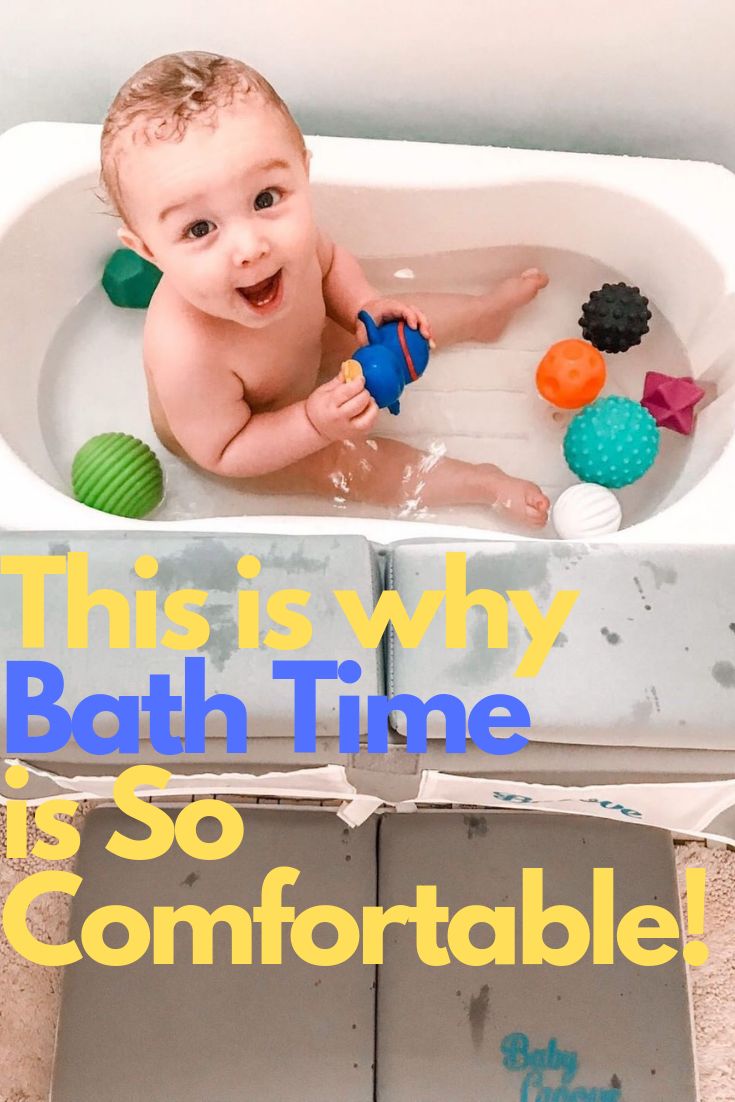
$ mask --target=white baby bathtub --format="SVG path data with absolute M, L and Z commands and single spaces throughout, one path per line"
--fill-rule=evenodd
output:
M 499 347 L 463 346 L 436 356 L 425 377 L 406 392 L 400 418 L 385 417 L 380 430 L 466 459 L 489 460 L 540 483 L 552 499 L 576 478 L 565 468 L 560 448 L 566 415 L 552 409 L 534 391 L 534 369 L 544 349 L 556 340 L 579 335 L 580 303 L 606 279 L 624 279 L 641 287 L 655 311 L 651 331 L 638 348 L 608 360 L 608 392 L 640 398 L 646 369 L 692 374 L 708 388 L 692 439 L 663 430 L 663 452 L 646 478 L 622 492 L 625 526 L 614 540 L 735 542 L 735 509 L 729 504 L 735 469 L 735 176 L 716 165 L 535 151 L 311 137 L 316 214 L 328 232 L 363 259 L 372 277 L 393 295 L 408 295 L 412 288 L 480 290 L 495 278 L 537 263 L 549 268 L 551 286 L 511 324 Z M 95 432 L 121 430 L 144 437 L 162 454 L 148 422 L 140 355 L 142 312 L 115 310 L 98 287 L 105 259 L 116 246 L 115 224 L 97 196 L 99 127 L 34 122 L 0 136 L 0 369 L 3 373 L 3 401 L 0 405 L 0 526 L 12 529 L 174 528 L 195 530 L 359 532 L 380 543 L 415 536 L 508 538 L 488 513 L 448 510 L 426 519 L 420 502 L 408 502 L 395 518 L 344 502 L 335 477 L 336 505 L 291 498 L 236 497 L 210 476 L 192 472 L 177 460 L 163 456 L 178 512 L 137 523 L 90 510 L 70 497 L 70 463 L 76 448 Z M 190 480 L 177 489 L 180 470 Z M 187 509 L 187 492 L 197 500 Z

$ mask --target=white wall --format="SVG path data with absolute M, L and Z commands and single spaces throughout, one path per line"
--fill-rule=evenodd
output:
M 305 130 L 314 132 L 631 153 L 716 160 L 735 170 L 735 2 L 724 0 L 370 0 L 113 0 L 0 0 L 0 130 L 28 119 L 99 121 L 118 86 L 138 66 L 155 55 L 177 49 L 198 48 L 239 55 L 264 72 L 288 102 Z

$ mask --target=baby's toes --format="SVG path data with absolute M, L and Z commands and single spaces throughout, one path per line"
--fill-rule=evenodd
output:
M 526 511 L 531 519 L 536 519 L 538 523 L 545 524 L 548 517 L 548 513 L 550 505 L 549 499 L 536 487 L 529 487 L 525 495 L 526 505 Z
M 545 287 L 549 282 L 549 278 L 547 274 L 541 270 L 536 268 L 531 268 L 523 271 L 521 278 L 531 280 L 534 284 L 537 291 Z

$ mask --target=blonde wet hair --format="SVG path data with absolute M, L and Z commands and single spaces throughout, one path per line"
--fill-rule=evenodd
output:
M 129 78 L 117 93 L 104 120 L 101 141 L 101 183 L 105 196 L 117 214 L 125 218 L 124 206 L 117 155 L 121 135 L 133 128 L 134 137 L 146 140 L 181 140 L 193 120 L 215 125 L 217 112 L 229 106 L 238 98 L 256 97 L 280 112 L 301 150 L 306 153 L 303 135 L 285 103 L 266 79 L 257 71 L 239 60 L 207 52 L 182 52 L 162 56 L 150 61 Z

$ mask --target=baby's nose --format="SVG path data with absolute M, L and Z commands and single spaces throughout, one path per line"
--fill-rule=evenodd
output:
M 233 258 L 236 265 L 241 266 L 256 262 L 269 252 L 269 246 L 266 238 L 256 227 L 243 227 L 234 235 L 233 246 Z

